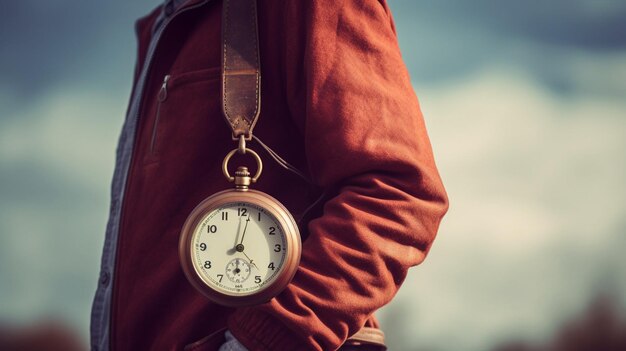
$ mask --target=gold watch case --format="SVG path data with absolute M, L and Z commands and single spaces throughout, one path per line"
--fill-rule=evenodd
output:
M 193 286 L 209 299 L 221 305 L 235 307 L 255 305 L 267 302 L 284 290 L 295 274 L 299 265 L 302 248 L 300 235 L 297 224 L 290 212 L 278 200 L 263 192 L 249 189 L 244 186 L 218 192 L 203 200 L 189 215 L 182 228 L 179 244 L 179 254 L 183 271 Z M 252 292 L 237 294 L 230 294 L 214 289 L 202 276 L 194 262 L 194 235 L 203 218 L 214 211 L 229 203 L 247 203 L 261 207 L 277 220 L 283 231 L 286 245 L 284 260 L 274 278 L 260 289 Z

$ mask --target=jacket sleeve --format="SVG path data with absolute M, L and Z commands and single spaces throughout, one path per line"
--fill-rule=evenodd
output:
M 295 278 L 284 292 L 267 304 L 237 310 L 229 320 L 229 329 L 249 350 L 334 350 L 361 327 L 372 313 L 390 301 L 405 278 L 408 269 L 423 261 L 436 234 L 440 221 L 448 206 L 447 197 L 436 168 L 421 112 L 399 49 L 392 18 L 384 0 L 339 1 L 335 0 L 286 0 L 284 70 L 287 100 L 294 120 L 304 135 L 307 160 L 313 179 L 320 187 L 339 189 L 324 205 L 322 215 L 308 223 L 309 237 L 304 243 L 302 260 Z

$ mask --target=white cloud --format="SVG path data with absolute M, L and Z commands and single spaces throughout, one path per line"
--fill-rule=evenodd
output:
M 623 244 L 622 233 L 626 208 L 626 159 L 626 102 L 594 96 L 561 97 L 553 94 L 520 72 L 494 69 L 474 76 L 466 81 L 444 86 L 417 88 L 440 170 L 451 199 L 451 206 L 429 257 L 423 265 L 412 270 L 396 301 L 381 316 L 383 321 L 406 331 L 393 331 L 415 349 L 420 345 L 436 346 L 446 350 L 486 350 L 497 340 L 512 337 L 545 338 L 558 324 L 560 320 L 582 309 L 604 279 L 623 279 L 615 286 L 626 297 L 626 264 L 613 247 Z M 395 308 L 396 303 L 408 303 L 401 308 Z
M 74 183 L 91 187 L 97 187 L 110 182 L 114 160 L 115 145 L 124 116 L 125 108 L 125 97 L 119 92 L 82 90 L 78 88 L 51 89 L 52 93 L 36 101 L 32 105 L 24 107 L 5 117 L 0 130 L 0 159 L 4 167 L 10 168 L 15 164 L 35 164 L 39 167 L 64 174 Z
M 125 102 L 124 92 L 92 91 L 64 87 L 4 116 L 0 123 L 0 170 L 2 195 L 0 199 L 0 281 L 7 283 L 0 284 L 0 308 L 2 321 L 23 322 L 33 321 L 49 315 L 67 321 L 81 331 L 83 339 L 87 341 L 90 307 L 96 285 L 108 207 L 109 189 L 114 163 L 115 146 L 124 114 Z M 9 95 L 0 94 L 0 100 L 7 99 Z

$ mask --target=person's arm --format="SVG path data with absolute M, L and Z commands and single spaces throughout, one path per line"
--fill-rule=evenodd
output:
M 338 189 L 332 198 L 325 203 L 322 216 L 309 222 L 309 238 L 304 242 L 302 259 L 297 274 L 287 289 L 269 303 L 260 306 L 238 309 L 229 319 L 229 328 L 238 340 L 250 350 L 332 350 L 338 348 L 348 336 L 356 332 L 373 312 L 389 302 L 396 293 L 410 268 L 423 261 L 434 239 L 441 218 L 447 210 L 447 198 L 436 168 L 421 112 L 399 49 L 391 16 L 384 1 L 288 0 L 285 4 L 285 57 L 285 90 L 293 118 L 305 139 L 307 161 L 314 181 L 321 187 Z

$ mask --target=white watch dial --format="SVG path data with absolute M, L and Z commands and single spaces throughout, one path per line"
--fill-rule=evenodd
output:
M 245 295 L 258 292 L 272 282 L 278 275 L 285 262 L 287 244 L 283 229 L 276 218 L 264 208 L 254 204 L 243 202 L 233 202 L 222 205 L 204 216 L 194 230 L 192 241 L 192 248 L 193 266 L 204 282 L 216 290 L 228 295 Z

